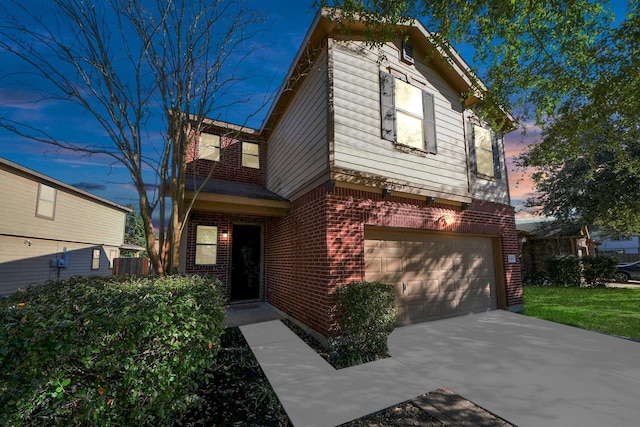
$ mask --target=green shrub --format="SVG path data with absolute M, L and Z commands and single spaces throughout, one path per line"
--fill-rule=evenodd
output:
M 81 425 L 121 426 L 126 425 L 170 425 L 190 408 L 198 405 L 197 382 L 214 363 L 224 325 L 224 305 L 220 293 L 220 283 L 214 279 L 199 276 L 183 277 L 174 276 L 155 278 L 77 278 L 32 288 L 0 301 L 0 409 L 0 426 Z
M 582 282 L 580 260 L 577 256 L 569 255 L 565 255 L 547 259 L 547 267 L 548 277 L 551 284 L 558 286 L 573 287 L 580 287 Z
M 606 282 L 612 278 L 619 260 L 615 257 L 606 255 L 591 255 L 582 257 L 583 275 L 586 285 L 591 286 L 605 286 Z
M 341 367 L 350 366 L 371 361 L 388 356 L 387 337 L 396 327 L 396 311 L 394 290 L 392 286 L 376 282 L 352 282 L 346 286 L 338 289 L 336 293 L 337 303 L 336 309 L 337 317 L 337 336 L 330 339 L 330 346 L 335 356 L 335 365 Z

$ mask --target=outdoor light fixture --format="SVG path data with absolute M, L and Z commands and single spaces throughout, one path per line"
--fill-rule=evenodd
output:
M 388 200 L 390 199 L 392 190 L 390 189 L 382 189 L 382 196 L 383 200 Z
M 432 206 L 435 202 L 435 197 L 427 197 L 426 200 L 426 206 Z
M 222 237 L 223 239 L 227 239 L 228 237 L 228 233 L 226 232 L 222 232 Z
M 463 211 L 469 209 L 471 205 L 470 203 L 462 203 L 461 207 Z
M 456 221 L 454 217 L 448 214 L 443 214 L 437 221 L 437 223 L 441 226 L 448 226 L 452 224 Z

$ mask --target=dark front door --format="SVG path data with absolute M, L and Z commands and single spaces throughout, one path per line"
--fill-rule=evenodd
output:
M 240 225 L 236 224 L 233 226 L 232 241 L 232 266 L 231 301 L 254 299 L 259 298 L 261 262 L 261 227 L 253 225 Z

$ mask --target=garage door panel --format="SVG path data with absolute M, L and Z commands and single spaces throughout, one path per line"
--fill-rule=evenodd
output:
M 497 308 L 495 269 L 493 255 L 493 239 L 488 237 L 401 231 L 390 229 L 365 229 L 365 279 L 378 281 L 395 285 L 398 309 L 398 319 L 401 324 L 408 324 Z M 404 291 L 402 283 L 406 284 Z
M 424 297 L 425 293 L 423 286 L 423 282 L 420 280 L 416 280 L 414 281 L 405 281 L 406 286 L 406 290 L 402 290 L 404 289 L 402 284 L 400 285 L 402 298 L 406 298 L 419 297 L 420 301 Z
M 402 258 L 388 257 L 384 257 L 384 273 L 397 274 L 401 275 L 403 271 L 403 262 Z

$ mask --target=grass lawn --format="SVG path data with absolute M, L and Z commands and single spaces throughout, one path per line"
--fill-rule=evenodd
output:
M 577 288 L 525 286 L 524 291 L 525 306 L 524 314 L 529 316 L 586 329 L 640 340 L 640 289 L 612 288 Z

